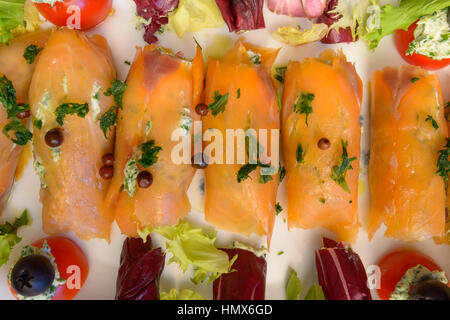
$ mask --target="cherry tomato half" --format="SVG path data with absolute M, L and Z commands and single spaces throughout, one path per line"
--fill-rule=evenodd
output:
M 44 238 L 31 244 L 32 246 L 42 248 L 45 240 L 50 247 L 52 255 L 55 257 L 55 261 L 61 278 L 66 279 L 66 284 L 58 286 L 52 300 L 71 300 L 76 296 L 86 280 L 89 272 L 89 268 L 86 256 L 78 245 L 72 239 L 57 236 Z M 16 299 L 17 296 L 14 290 L 9 283 L 10 290 Z
M 412 65 L 419 66 L 425 69 L 430 70 L 437 70 L 445 67 L 450 64 L 450 59 L 435 60 L 425 56 L 418 54 L 414 53 L 410 55 L 405 55 L 410 43 L 414 40 L 414 31 L 417 26 L 416 21 L 406 30 L 397 30 L 395 34 L 395 39 L 396 47 L 399 53 L 406 62 Z
M 400 250 L 389 253 L 379 261 L 378 266 L 380 267 L 381 275 L 381 280 L 380 289 L 377 289 L 380 299 L 389 300 L 391 294 L 394 290 L 396 286 L 408 269 L 416 266 L 419 264 L 427 268 L 431 271 L 441 271 L 442 269 L 429 257 L 419 252 L 411 250 Z
M 53 8 L 50 4 L 44 3 L 35 3 L 36 7 L 43 16 L 52 23 L 58 26 L 70 26 L 76 29 L 84 30 L 91 29 L 106 19 L 109 14 L 112 7 L 112 0 L 64 0 L 64 2 L 56 2 Z

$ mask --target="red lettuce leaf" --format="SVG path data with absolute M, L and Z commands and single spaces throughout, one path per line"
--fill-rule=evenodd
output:
M 216 2 L 228 27 L 230 32 L 235 32 L 259 29 L 261 28 L 265 28 L 265 23 L 263 13 L 264 0 L 216 0 Z
M 257 257 L 253 252 L 242 249 L 220 249 L 227 253 L 231 260 L 236 255 L 238 255 L 236 260 L 232 266 L 232 270 L 237 270 L 230 273 L 223 274 L 213 282 L 213 300 L 265 300 L 266 271 L 267 267 L 266 260 L 261 257 Z
M 345 43 L 357 41 L 357 39 L 353 39 L 351 28 L 347 27 L 348 28 L 339 28 L 339 32 L 335 29 L 329 30 L 328 34 L 320 41 L 323 43 L 332 44 L 345 42 Z M 334 13 L 330 13 L 330 11 L 335 9 L 337 5 L 339 0 L 330 0 L 328 4 L 327 8 L 323 14 L 323 15 L 318 18 L 318 22 L 324 23 L 330 26 L 341 18 L 341 15 Z
M 168 23 L 168 13 L 172 11 L 178 7 L 179 0 L 134 0 L 136 4 L 137 11 L 137 15 L 147 20 L 151 19 L 151 23 L 145 26 L 144 40 L 148 43 L 154 43 L 158 41 L 158 40 L 155 34 L 162 26 Z
M 346 244 L 342 242 L 338 243 L 325 237 L 323 240 L 323 248 L 315 252 L 317 272 L 318 272 L 319 283 L 322 287 L 326 300 L 372 300 L 371 294 L 367 284 L 367 277 L 365 269 L 358 255 Z
M 149 235 L 145 244 L 141 238 L 127 238 L 123 245 L 120 261 L 120 265 L 116 287 L 116 300 L 159 300 L 159 280 L 164 267 L 165 255 L 160 248 L 152 249 L 152 243 L 150 235 Z

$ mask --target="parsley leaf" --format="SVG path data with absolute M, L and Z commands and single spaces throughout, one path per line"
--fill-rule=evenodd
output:
M 14 117 L 13 117 L 11 121 L 7 124 L 5 126 L 3 129 L 3 134 L 13 141 L 15 144 L 22 145 L 20 146 L 26 145 L 27 142 L 32 139 L 32 135 L 31 131 L 26 128 L 18 118 Z M 10 131 L 14 131 L 15 138 L 10 137 L 9 133 Z
M 273 177 L 270 175 L 260 175 L 259 179 L 259 183 L 264 184 L 265 184 L 269 181 L 273 180 Z
M 75 114 L 82 118 L 84 118 L 89 112 L 89 107 L 88 103 L 81 104 L 75 103 L 64 103 L 57 107 L 55 111 L 55 115 L 57 116 L 56 121 L 59 125 L 63 126 L 63 121 L 66 115 L 71 115 Z
M 241 90 L 242 89 L 238 88 L 237 93 L 237 99 L 240 99 L 241 95 Z
M 33 122 L 34 127 L 36 127 L 38 129 L 42 129 L 43 123 L 43 121 L 39 119 L 34 119 Z
M 5 76 L 0 77 L 0 101 L 6 110 L 8 119 L 17 116 L 20 112 L 25 111 L 30 109 L 28 104 L 17 104 L 16 99 L 16 91 L 12 82 Z
M 111 81 L 111 87 L 106 90 L 108 91 L 104 92 L 105 97 L 106 96 L 113 96 L 115 102 L 120 109 L 123 109 L 123 105 L 122 98 L 123 100 L 123 95 L 127 87 L 127 84 L 117 79 L 115 79 Z
M 419 78 L 415 77 L 411 79 L 411 82 L 414 83 L 420 80 Z
M 109 110 L 104 113 L 99 120 L 100 122 L 100 127 L 104 134 L 106 140 L 107 138 L 108 140 L 107 133 L 109 130 L 110 132 L 112 128 L 116 125 L 118 118 L 118 116 L 116 112 L 116 107 L 112 106 Z
M 437 123 L 434 118 L 430 115 L 429 114 L 425 120 L 426 121 L 430 121 L 430 122 L 435 130 L 438 130 L 439 128 L 438 124 Z
M 270 165 L 259 163 L 253 164 L 249 163 L 242 166 L 239 170 L 237 174 L 237 182 L 240 183 L 245 180 L 249 178 L 249 174 L 255 170 L 259 167 L 264 168 L 268 168 L 271 166 Z M 264 184 L 273 179 L 274 178 L 270 175 L 260 175 L 259 182 Z
M 448 180 L 448 175 L 450 171 L 450 163 L 448 159 L 450 155 L 450 138 L 447 138 L 446 143 L 444 149 L 438 151 L 439 155 L 437 163 L 437 167 L 438 169 L 436 173 L 437 174 L 441 176 L 446 184 L 447 184 Z
M 279 172 L 279 183 L 281 183 L 285 177 L 286 175 L 286 170 L 284 166 L 280 166 L 282 165 L 280 163 Z
M 302 163 L 304 160 L 304 155 L 305 153 L 302 146 L 300 142 L 299 142 L 297 146 L 296 153 L 296 159 L 298 164 Z
M 276 93 L 277 98 L 277 102 L 279 111 L 283 110 L 282 109 L 282 103 L 281 98 L 280 91 L 277 91 L 277 95 Z
M 345 178 L 347 171 L 353 169 L 351 165 L 351 162 L 357 159 L 357 157 L 348 158 L 347 148 L 348 144 L 348 142 L 343 142 L 345 141 L 341 140 L 343 151 L 342 150 L 342 155 L 339 160 L 337 165 L 332 168 L 332 173 L 330 177 L 333 180 L 347 192 L 350 193 L 350 190 L 346 182 Z
M 141 157 L 137 162 L 145 168 L 146 168 L 150 167 L 158 161 L 159 153 L 162 149 L 161 147 L 157 146 L 155 146 L 155 140 L 151 140 L 139 146 L 139 148 L 142 152 L 142 156 Z
M 228 101 L 229 97 L 229 92 L 224 95 L 220 95 L 218 91 L 215 91 L 213 98 L 214 100 L 213 102 L 209 104 L 208 109 L 211 110 L 213 116 L 217 116 L 220 113 L 224 113 L 226 105 Z
M 284 210 L 283 209 L 279 202 L 277 202 L 275 206 L 276 211 L 276 215 L 280 215 L 278 214 L 280 213 Z
M 27 210 L 24 210 L 20 217 L 16 218 L 12 224 L 8 222 L 0 226 L 0 267 L 8 261 L 11 249 L 18 243 L 23 239 L 17 236 L 17 232 L 18 228 L 27 225 L 29 222 L 28 214 Z
M 43 49 L 44 48 L 38 48 L 36 45 L 32 44 L 33 45 L 29 45 L 25 50 L 23 55 L 28 64 L 33 64 L 37 56 Z
M 286 65 L 282 66 L 275 67 L 274 72 L 274 78 L 281 83 L 284 83 L 285 75 L 286 75 L 287 67 Z
M 250 173 L 257 169 L 258 165 L 259 164 L 250 164 L 250 163 L 242 166 L 239 170 L 237 174 L 237 182 L 240 183 L 248 178 Z
M 315 97 L 315 95 L 311 93 L 306 92 L 302 92 L 301 95 L 298 96 L 296 101 L 294 105 L 294 112 L 296 112 L 300 114 L 304 114 L 306 115 L 305 122 L 308 127 L 308 119 L 309 115 L 313 112 L 312 105 L 312 103 Z

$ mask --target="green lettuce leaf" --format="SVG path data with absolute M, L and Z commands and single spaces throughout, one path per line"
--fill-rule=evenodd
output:
M 20 217 L 16 218 L 12 224 L 8 222 L 0 226 L 0 266 L 4 265 L 8 261 L 11 250 L 14 246 L 22 240 L 21 238 L 17 236 L 17 231 L 19 227 L 27 225 L 29 223 L 28 212 L 27 210 L 24 210 Z
M 291 269 L 289 273 L 288 279 L 286 285 L 286 299 L 289 300 L 299 300 L 302 289 L 301 281 L 300 280 L 297 275 L 297 273 L 295 270 Z
M 192 290 L 188 289 L 182 289 L 178 291 L 177 289 L 171 289 L 169 293 L 163 292 L 160 293 L 160 300 L 207 300 L 206 298 Z
M 391 5 L 385 5 L 380 7 L 380 10 L 377 10 L 376 5 L 373 6 L 372 15 L 367 18 L 366 23 L 366 28 L 358 28 L 358 35 L 367 42 L 370 49 L 375 49 L 383 37 L 387 35 L 392 34 L 399 29 L 407 30 L 409 26 L 421 17 L 425 15 L 431 14 L 439 10 L 450 6 L 450 0 L 429 0 L 425 1 L 409 0 L 402 0 L 399 6 L 395 7 Z M 373 27 L 368 27 L 368 22 L 374 19 Z M 379 27 L 376 22 L 379 18 Z
M 177 263 L 185 273 L 191 264 L 194 268 L 194 276 L 191 280 L 195 283 L 203 282 L 207 279 L 207 284 L 218 278 L 222 274 L 232 272 L 231 267 L 237 256 L 230 260 L 225 252 L 220 250 L 215 247 L 216 235 L 212 233 L 205 233 L 199 228 L 193 228 L 185 221 L 181 221 L 178 225 L 157 227 L 149 230 L 139 231 L 139 234 L 144 240 L 149 232 L 157 232 L 167 239 L 166 248 L 173 255 L 168 263 Z
M 0 0 L 0 43 L 8 43 L 9 40 L 13 38 L 12 30 L 19 26 L 19 25 L 23 25 L 24 13 L 24 8 L 25 0 Z
M 318 284 L 313 284 L 309 290 L 308 291 L 304 299 L 305 300 L 325 300 L 324 294 L 322 290 L 322 287 Z

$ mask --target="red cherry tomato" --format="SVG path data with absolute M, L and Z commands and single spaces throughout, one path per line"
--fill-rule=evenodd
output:
M 72 300 L 77 294 L 86 281 L 89 272 L 89 268 L 86 256 L 78 245 L 71 239 L 64 237 L 46 237 L 31 244 L 32 246 L 42 248 L 45 240 L 50 247 L 52 255 L 55 257 L 55 262 L 58 268 L 60 275 L 60 277 L 67 280 L 65 284 L 58 287 L 52 300 Z M 17 300 L 17 296 L 14 290 L 9 283 L 10 290 Z M 75 278 L 79 276 L 79 281 Z
M 93 28 L 107 18 L 112 7 L 112 0 L 64 0 L 64 2 L 56 2 L 53 7 L 47 3 L 35 3 L 36 7 L 43 16 L 52 23 L 58 26 L 70 26 L 77 29 L 85 30 Z
M 380 299 L 389 300 L 391 294 L 394 290 L 396 286 L 408 269 L 416 266 L 419 264 L 427 268 L 431 271 L 442 271 L 442 269 L 429 257 L 419 252 L 411 250 L 399 250 L 390 253 L 383 257 L 378 264 L 381 272 L 381 280 L 380 289 L 377 289 Z
M 397 49 L 399 53 L 406 62 L 412 65 L 419 66 L 425 69 L 430 70 L 437 70 L 445 67 L 450 64 L 450 59 L 435 60 L 430 58 L 423 55 L 418 54 L 414 53 L 410 55 L 406 55 L 406 52 L 410 44 L 415 38 L 413 33 L 417 26 L 416 21 L 406 30 L 397 30 L 395 34 L 395 41 Z

